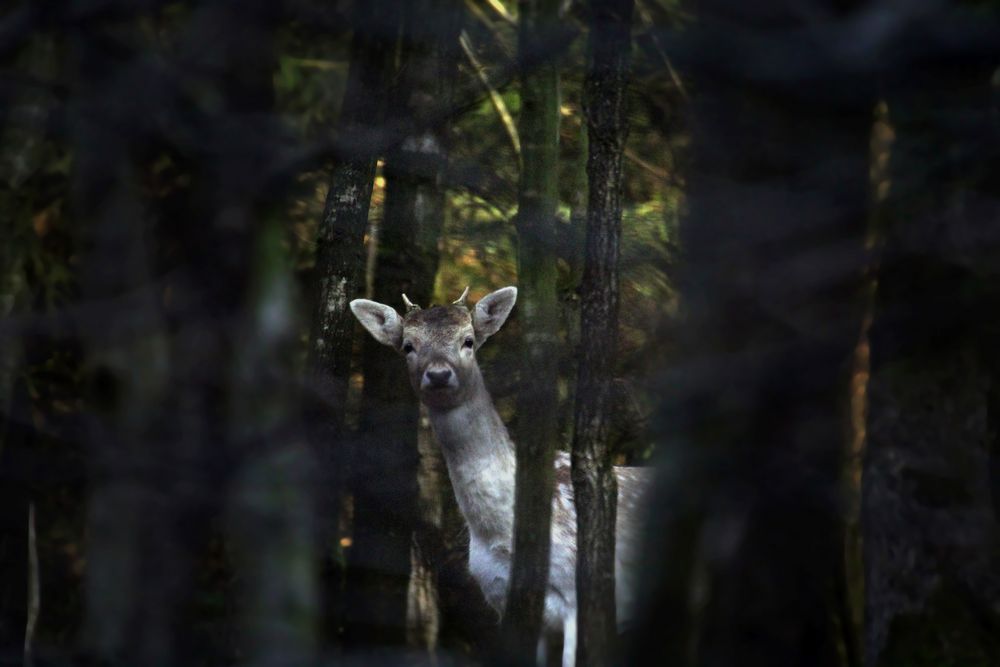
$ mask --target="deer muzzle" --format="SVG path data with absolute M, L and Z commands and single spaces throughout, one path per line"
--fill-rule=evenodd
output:
M 421 390 L 457 388 L 457 377 L 451 368 L 443 364 L 432 364 L 427 367 L 423 374 L 421 381 Z

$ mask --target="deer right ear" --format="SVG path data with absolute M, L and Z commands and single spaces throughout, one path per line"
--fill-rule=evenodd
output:
M 383 304 L 365 299 L 357 299 L 350 302 L 350 307 L 355 316 L 368 332 L 379 342 L 398 350 L 402 341 L 402 321 L 395 309 Z
M 488 294 L 476 304 L 473 315 L 473 325 L 478 345 L 482 344 L 487 338 L 497 332 L 507 319 L 516 301 L 517 287 L 506 287 Z

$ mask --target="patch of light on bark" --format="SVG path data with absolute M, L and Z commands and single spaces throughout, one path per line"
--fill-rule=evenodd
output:
M 280 338 L 290 329 L 292 318 L 288 281 L 285 277 L 272 281 L 258 311 L 258 324 L 265 339 L 272 340 Z
M 338 196 L 338 202 L 342 204 L 353 204 L 357 199 L 359 195 L 359 192 L 357 187 L 353 185 L 348 185 Z
M 346 289 L 346 277 L 341 277 L 332 284 L 328 283 L 326 306 L 327 313 L 331 313 L 341 311 L 346 307 L 347 298 Z

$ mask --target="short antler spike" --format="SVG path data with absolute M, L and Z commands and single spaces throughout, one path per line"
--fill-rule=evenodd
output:
M 453 305 L 467 306 L 466 300 L 470 290 L 469 286 L 466 286 L 462 294 L 457 300 L 453 302 Z
M 422 309 L 416 304 L 411 302 L 405 293 L 401 295 L 407 310 L 406 312 L 408 313 Z

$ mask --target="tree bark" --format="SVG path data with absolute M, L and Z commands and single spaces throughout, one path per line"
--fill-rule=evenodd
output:
M 995 87 L 989 84 L 994 65 L 953 53 L 936 54 L 889 79 L 887 96 L 890 120 L 895 132 L 874 318 L 871 330 L 871 383 L 862 489 L 862 520 L 865 580 L 865 664 L 875 667 L 958 664 L 971 666 L 1000 664 L 1000 542 L 998 421 L 1000 366 L 995 340 L 1000 327 L 1000 206 L 996 201 L 1000 186 L 1000 140 Z
M 581 342 L 572 453 L 572 476 L 577 518 L 577 568 L 576 579 L 578 614 L 577 664 L 581 667 L 607 665 L 611 660 L 617 631 L 615 589 L 615 539 L 617 488 L 608 440 L 617 335 L 619 297 L 618 267 L 621 224 L 622 160 L 628 126 L 626 98 L 629 65 L 632 0 L 592 0 L 590 7 L 590 39 L 584 101 L 589 143 L 587 233 L 581 297 L 581 330 L 588 332 Z
M 805 15 L 783 5 L 751 6 L 726 0 L 702 2 L 689 52 L 680 52 L 700 86 L 691 111 L 695 126 L 688 212 L 680 231 L 685 263 L 680 283 L 687 320 L 676 366 L 663 380 L 665 399 L 662 421 L 661 474 L 649 522 L 646 569 L 651 578 L 633 650 L 667 650 L 668 660 L 681 665 L 776 665 L 830 667 L 841 663 L 834 613 L 838 559 L 842 557 L 840 477 L 846 445 L 846 397 L 850 366 L 863 312 L 860 289 L 865 260 L 868 143 L 872 107 L 871 82 L 838 59 L 836 38 L 811 42 L 809 67 L 782 61 L 780 74 L 759 49 L 766 43 L 769 53 L 794 53 L 807 14 L 842 27 L 853 17 L 836 3 L 815 2 Z
M 321 462 L 323 494 L 318 519 L 321 525 L 329 527 L 319 541 L 327 550 L 335 548 L 345 465 L 351 460 L 344 422 L 348 378 L 350 374 L 355 319 L 348 308 L 349 301 L 362 293 L 365 260 L 363 244 L 379 150 L 378 137 L 388 102 L 387 93 L 392 73 L 401 12 L 398 0 L 356 0 L 354 8 L 354 31 L 350 53 L 350 66 L 339 122 L 341 137 L 360 137 L 353 156 L 338 163 L 334 168 L 317 236 L 315 274 L 319 287 L 312 314 L 307 370 L 311 392 L 305 412 L 310 441 Z M 339 567 L 328 560 L 325 569 L 325 635 L 331 639 L 340 635 L 340 608 Z
M 522 0 L 519 5 L 519 50 L 521 86 L 521 108 L 518 126 L 522 148 L 522 165 L 519 185 L 517 222 L 518 246 L 519 318 L 523 342 L 521 386 L 517 401 L 516 455 L 517 461 L 513 550 L 508 596 L 502 623 L 503 641 L 511 659 L 533 661 L 542 625 L 549 564 L 554 449 L 559 436 L 558 419 L 557 365 L 559 348 L 558 321 L 557 265 L 552 259 L 555 248 L 555 217 L 558 200 L 557 180 L 559 109 L 559 81 L 557 63 L 551 58 L 529 64 L 530 54 L 538 54 L 558 25 L 558 0 Z

